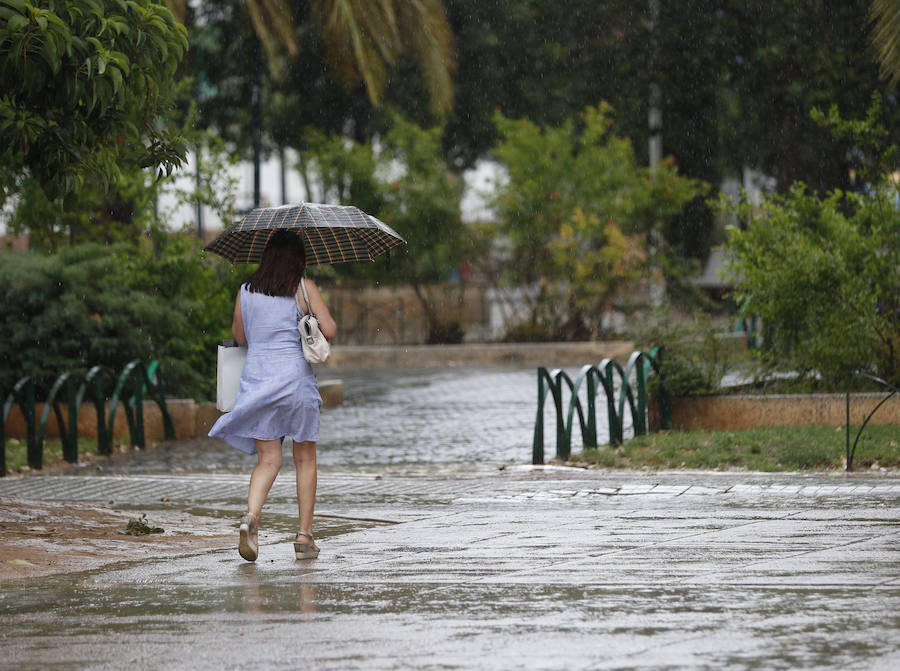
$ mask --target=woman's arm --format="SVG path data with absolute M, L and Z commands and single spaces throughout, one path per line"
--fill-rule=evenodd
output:
M 240 298 L 240 291 L 239 289 L 236 301 L 233 316 L 232 329 L 232 333 L 235 340 L 239 345 L 247 345 L 247 340 L 244 331 Z
M 304 283 L 309 297 L 310 307 L 318 322 L 321 332 L 329 341 L 334 339 L 337 333 L 337 326 L 325 303 L 317 286 L 313 281 L 306 279 Z

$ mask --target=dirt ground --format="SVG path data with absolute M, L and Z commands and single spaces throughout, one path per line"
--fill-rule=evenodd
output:
M 139 558 L 161 558 L 236 546 L 237 534 L 228 521 L 194 516 L 179 510 L 152 510 L 143 521 L 140 513 L 118 511 L 107 508 L 81 504 L 0 499 L 0 583 L 17 578 L 28 578 L 95 569 L 107 564 Z M 149 527 L 162 528 L 164 532 L 145 535 L 124 534 L 131 520 L 146 523 Z

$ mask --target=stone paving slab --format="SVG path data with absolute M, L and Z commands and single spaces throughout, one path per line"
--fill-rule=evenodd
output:
M 452 477 L 406 477 L 375 472 L 363 473 L 324 471 L 319 474 L 318 492 L 321 497 L 363 496 L 426 497 L 446 502 L 453 500 L 472 503 L 493 501 L 581 499 L 636 496 L 673 497 L 699 497 L 721 495 L 730 498 L 788 497 L 884 499 L 900 497 L 900 481 L 884 477 L 865 484 L 850 476 L 837 485 L 828 482 L 837 476 L 820 476 L 821 483 L 782 482 L 786 479 L 798 480 L 801 476 L 757 474 L 755 483 L 734 482 L 735 475 L 670 473 L 655 474 L 606 472 L 590 470 L 525 467 L 497 473 L 487 467 L 473 473 Z M 247 474 L 197 474 L 185 475 L 143 475 L 7 477 L 0 479 L 0 496 L 16 496 L 33 499 L 96 501 L 120 498 L 132 503 L 151 503 L 165 496 L 174 502 L 217 501 L 243 497 L 247 484 Z M 286 469 L 273 485 L 272 496 L 276 499 L 294 497 L 293 473 Z

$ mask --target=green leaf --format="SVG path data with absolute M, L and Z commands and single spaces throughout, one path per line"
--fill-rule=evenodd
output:
M 3 4 L 7 5 L 13 8 L 24 15 L 28 7 L 29 3 L 25 0 L 3 0 Z
M 28 27 L 30 23 L 27 18 L 20 15 L 13 15 L 7 22 L 7 29 L 10 33 L 19 31 L 20 29 Z
M 60 71 L 61 64 L 58 52 L 54 40 L 47 37 L 43 42 L 40 51 L 40 55 L 50 68 L 54 75 Z
M 114 67 L 109 70 L 110 76 L 113 81 L 113 91 L 117 93 L 119 92 L 123 80 L 122 73 L 119 69 Z

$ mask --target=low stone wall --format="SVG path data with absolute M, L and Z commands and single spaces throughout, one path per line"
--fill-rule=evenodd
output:
M 761 427 L 809 425 L 814 424 L 842 427 L 846 421 L 846 396 L 842 394 L 813 394 L 809 395 L 747 395 L 675 398 L 672 403 L 673 428 L 684 430 L 737 430 Z M 850 425 L 860 425 L 868 414 L 887 394 L 866 393 L 850 395 Z M 900 398 L 893 396 L 877 411 L 869 422 L 875 424 L 900 424 Z
M 328 362 L 319 368 L 324 369 L 433 368 L 462 366 L 512 365 L 558 367 L 600 363 L 605 358 L 612 358 L 624 364 L 634 350 L 634 344 L 628 341 L 601 341 L 593 342 L 559 343 L 499 343 L 429 346 L 425 345 L 393 346 L 352 346 L 336 345 Z
M 396 345 L 396 343 L 425 343 L 428 335 L 428 327 L 421 304 L 411 287 L 405 286 L 384 287 L 327 287 L 325 290 L 330 311 L 340 326 L 340 338 L 343 343 L 358 344 Z M 444 288 L 432 285 L 428 290 L 436 311 L 446 322 L 457 322 L 465 332 L 474 335 L 485 331 L 489 320 L 489 305 L 484 288 L 473 286 L 450 285 Z

